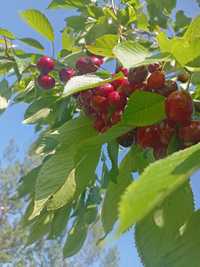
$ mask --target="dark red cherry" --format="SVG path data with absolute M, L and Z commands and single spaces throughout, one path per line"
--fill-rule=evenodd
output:
M 163 87 L 164 87 L 165 83 L 165 76 L 163 72 L 159 71 L 156 71 L 152 73 L 149 77 L 147 81 L 147 85 L 149 89 L 155 89 L 153 90 L 159 89 Z
M 55 79 L 49 75 L 40 75 L 37 80 L 39 86 L 44 89 L 49 90 L 47 89 L 52 89 L 55 85 Z
M 47 74 L 54 69 L 55 65 L 55 63 L 53 59 L 47 56 L 44 56 L 40 58 L 37 63 L 37 67 L 42 74 Z
M 200 121 L 191 121 L 191 122 L 188 126 L 180 128 L 179 131 L 179 137 L 184 143 L 185 144 L 189 145 L 194 144 L 198 142 L 200 142 Z
M 131 84 L 136 84 L 144 82 L 148 75 L 148 71 L 146 67 L 144 66 L 141 67 L 133 68 L 129 70 L 128 79 Z
M 162 68 L 160 64 L 158 63 L 152 63 L 154 64 L 150 64 L 148 67 L 149 72 L 152 73 L 156 71 L 160 71 Z
M 70 79 L 76 74 L 76 71 L 72 68 L 64 68 L 60 70 L 59 73 L 60 80 L 64 83 L 65 83 Z
M 193 112 L 193 104 L 192 99 L 189 93 L 183 90 L 179 91 L 176 91 L 170 94 L 167 98 L 165 102 L 165 107 L 166 113 L 168 120 L 182 126 L 186 126 L 190 123 L 192 114 Z

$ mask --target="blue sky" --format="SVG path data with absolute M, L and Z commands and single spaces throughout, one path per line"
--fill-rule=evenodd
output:
M 53 11 L 46 10 L 47 5 L 49 4 L 50 0 L 7 0 L 1 2 L 0 26 L 12 30 L 18 37 L 32 37 L 40 40 L 45 46 L 48 55 L 50 48 L 48 43 L 36 33 L 29 28 L 19 17 L 19 11 L 29 8 L 36 8 L 46 13 L 49 18 L 53 23 L 57 38 L 56 43 L 56 48 L 61 49 L 61 42 L 59 32 L 65 24 L 64 19 L 67 15 L 72 15 L 72 11 L 63 10 Z M 26 150 L 28 146 L 35 138 L 34 130 L 32 126 L 23 125 L 22 123 L 25 106 L 23 105 L 18 105 L 7 110 L 0 118 L 0 130 L 1 134 L 0 143 L 0 151 L 2 151 L 10 139 L 14 138 L 19 146 L 22 156 Z M 126 234 L 118 241 L 118 246 L 120 251 L 121 263 L 120 267 L 140 267 L 142 266 L 138 258 L 136 250 L 134 246 L 133 232 Z M 194 1 L 190 0 L 178 0 L 178 8 L 184 9 L 189 16 L 196 16 L 200 11 Z M 195 191 L 195 195 L 198 195 L 200 191 L 200 185 L 197 180 L 200 175 L 195 175 L 193 185 Z

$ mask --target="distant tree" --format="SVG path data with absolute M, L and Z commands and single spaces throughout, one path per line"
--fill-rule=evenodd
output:
M 20 200 L 16 195 L 17 183 L 21 176 L 37 165 L 41 162 L 41 158 L 31 155 L 32 156 L 26 155 L 24 159 L 20 161 L 18 155 L 19 150 L 14 140 L 11 140 L 4 150 L 3 157 L 1 160 L 0 171 L 0 266 L 13 267 L 13 266 L 20 267 L 37 267 L 41 266 L 58 267 L 87 267 L 99 262 L 99 267 L 118 267 L 118 253 L 116 248 L 109 250 L 100 249 L 96 244 L 97 240 L 101 237 L 103 232 L 99 223 L 98 223 L 91 227 L 89 234 L 83 249 L 75 256 L 69 259 L 63 259 L 62 246 L 58 240 L 53 240 L 49 241 L 44 238 L 30 246 L 26 246 L 30 233 L 28 228 L 24 228 L 23 224 L 19 222 L 24 211 L 24 200 Z

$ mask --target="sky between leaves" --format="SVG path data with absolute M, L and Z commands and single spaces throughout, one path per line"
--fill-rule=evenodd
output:
M 56 48 L 59 49 L 61 44 L 60 39 L 59 30 L 63 28 L 64 24 L 64 18 L 71 15 L 75 12 L 65 10 L 53 11 L 45 10 L 51 0 L 7 0 L 1 2 L 0 22 L 1 20 L 0 26 L 12 30 L 17 36 L 24 37 L 32 37 L 37 39 L 45 45 L 47 54 L 51 55 L 50 45 L 42 38 L 19 19 L 19 11 L 29 8 L 36 8 L 46 13 L 52 23 L 53 23 L 56 34 Z M 34 130 L 32 126 L 22 125 L 24 111 L 25 109 L 25 105 L 19 105 L 9 108 L 0 118 L 0 131 L 1 135 L 0 142 L 0 151 L 3 151 L 5 146 L 11 138 L 14 138 L 19 145 L 21 153 L 18 155 L 22 158 L 29 145 L 35 138 Z M 121 259 L 120 263 L 120 267 L 142 267 L 135 248 L 133 248 L 133 238 L 132 233 L 123 235 L 118 244 Z M 178 9 L 183 9 L 188 16 L 195 16 L 200 13 L 198 6 L 192 0 L 178 0 Z M 199 175 L 195 174 L 193 180 L 193 186 L 195 195 L 197 195 L 200 190 L 200 183 L 198 180 Z M 200 203 L 195 203 L 199 206 L 200 206 Z M 197 199 L 200 199 L 199 195 Z

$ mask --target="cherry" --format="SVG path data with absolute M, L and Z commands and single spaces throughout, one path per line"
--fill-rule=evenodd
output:
M 187 72 L 183 72 L 179 74 L 177 78 L 178 80 L 179 81 L 183 83 L 184 83 L 188 82 L 189 78 L 189 74 Z
M 134 145 L 135 137 L 135 130 L 131 130 L 133 131 L 130 131 L 117 138 L 117 141 L 121 146 L 126 147 L 130 147 L 133 143 Z
M 54 69 L 55 65 L 55 64 L 54 60 L 47 56 L 44 56 L 40 58 L 37 63 L 37 67 L 40 71 L 43 74 L 47 74 Z
M 160 71 L 156 71 L 152 73 L 149 77 L 147 81 L 147 85 L 149 89 L 155 89 L 153 90 L 159 89 L 163 87 L 165 83 L 165 76 L 163 72 Z
M 167 146 L 162 144 L 158 144 L 155 148 L 154 146 L 154 155 L 155 159 L 158 159 L 156 160 L 166 157 L 167 153 Z
M 76 74 L 76 71 L 72 68 L 64 68 L 60 70 L 59 73 L 60 80 L 64 83 L 65 83 L 70 79 Z
M 143 83 L 142 82 L 146 79 L 148 75 L 148 71 L 146 67 L 144 66 L 136 68 L 134 68 L 130 69 L 128 76 L 128 79 L 131 84 Z
M 122 87 L 130 85 L 129 84 L 128 79 L 125 77 L 121 77 L 123 78 L 120 78 L 116 80 L 112 81 L 112 85 L 117 89 Z
M 108 107 L 108 99 L 106 97 L 98 95 L 93 95 L 91 99 L 91 104 L 94 109 L 101 111 L 107 111 Z
M 125 75 L 124 76 L 128 77 L 129 70 L 127 68 L 120 66 L 119 68 L 118 66 L 116 73 L 121 72 Z
M 142 127 L 137 129 L 136 136 L 136 140 L 139 145 L 144 148 L 152 148 L 156 147 L 160 139 L 160 129 L 158 125 L 151 125 L 153 126 Z
M 162 69 L 160 64 L 158 63 L 152 63 L 154 64 L 150 64 L 148 67 L 148 71 L 151 73 L 155 72 L 156 71 L 160 71 Z
M 40 75 L 37 80 L 39 86 L 46 90 L 51 89 L 55 86 L 55 79 L 49 75 Z
M 103 96 L 107 97 L 110 93 L 114 91 L 115 89 L 111 83 L 107 83 L 103 85 L 96 88 L 95 93 L 97 95 Z
M 166 97 L 170 95 L 173 92 L 178 90 L 178 86 L 176 82 L 171 80 L 167 80 L 165 83 L 164 87 L 160 88 L 161 89 L 156 90 L 156 92 Z
M 95 72 L 99 67 L 102 63 L 102 59 L 95 56 L 87 56 L 83 57 L 80 57 L 76 63 L 76 67 L 81 75 L 82 74 L 83 74 Z
M 168 120 L 178 124 L 182 126 L 186 126 L 190 123 L 192 114 L 193 112 L 193 104 L 192 99 L 189 93 L 183 90 L 179 91 L 176 91 L 170 94 L 167 98 L 165 102 L 165 108 Z
M 106 128 L 106 125 L 103 119 L 101 118 L 97 118 L 94 123 L 94 128 L 99 132 L 104 132 Z
M 191 122 L 188 126 L 180 128 L 179 131 L 179 138 L 185 143 L 183 144 L 189 145 L 194 144 L 200 141 L 200 121 L 191 121 Z
M 122 115 L 123 114 L 121 110 L 117 110 L 112 114 L 111 118 L 111 122 L 113 126 L 114 125 L 121 121 Z
M 92 62 L 95 66 L 100 67 L 104 62 L 103 57 L 99 57 L 99 56 L 92 55 L 91 57 L 90 55 L 90 58 Z
M 170 142 L 170 141 L 172 137 L 174 133 L 175 135 L 175 129 L 172 127 L 171 126 L 168 122 L 167 120 L 165 121 L 163 121 L 160 125 L 160 143 L 167 146 Z
M 108 101 L 111 106 L 118 106 L 121 100 L 121 97 L 119 92 L 115 91 L 111 92 L 108 96 Z

